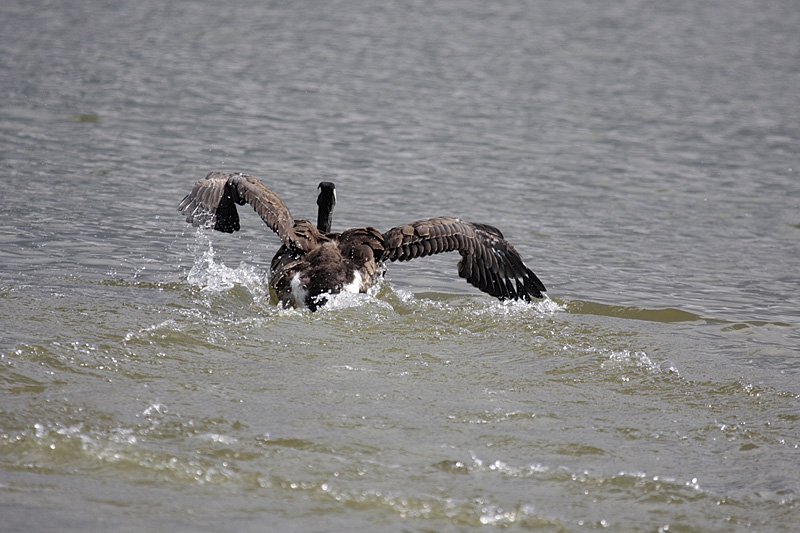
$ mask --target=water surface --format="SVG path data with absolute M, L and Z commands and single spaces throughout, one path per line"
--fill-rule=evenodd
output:
M 5 2 L 0 9 L 0 158 L 4 168 L 0 198 L 0 515 L 7 531 L 463 531 L 478 527 L 544 531 L 793 531 L 800 518 L 800 360 L 798 162 L 800 150 L 800 13 L 793 2 L 573 2 L 331 2 L 322 10 L 276 2 Z M 550 299 L 531 305 L 495 302 L 456 277 L 457 257 L 441 256 L 392 266 L 375 294 L 339 298 L 319 313 L 279 309 L 270 303 L 265 274 L 278 242 L 253 212 L 242 212 L 243 230 L 233 236 L 188 228 L 175 207 L 195 181 L 213 169 L 253 173 L 278 192 L 297 217 L 313 218 L 315 186 L 323 179 L 337 183 L 336 229 L 370 224 L 382 230 L 428 216 L 452 215 L 499 226 L 549 289 Z

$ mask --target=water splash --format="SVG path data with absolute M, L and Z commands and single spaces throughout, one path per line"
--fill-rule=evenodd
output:
M 245 287 L 252 295 L 259 297 L 268 294 L 266 275 L 256 267 L 245 262 L 241 262 L 237 268 L 231 268 L 221 262 L 217 261 L 215 251 L 210 238 L 199 230 L 196 235 L 195 249 L 194 254 L 196 259 L 187 276 L 187 281 L 191 284 L 199 287 L 204 291 L 217 293 L 232 289 L 238 285 Z
M 359 307 L 367 305 L 376 305 L 384 309 L 392 309 L 391 304 L 378 298 L 377 295 L 381 288 L 383 281 L 381 280 L 369 288 L 366 293 L 357 293 L 343 292 L 336 294 L 328 294 L 324 295 L 327 301 L 324 307 L 320 308 L 321 311 L 328 312 L 355 307 Z
M 212 240 L 205 231 L 197 230 L 192 251 L 195 260 L 187 275 L 187 281 L 205 293 L 219 293 L 231 290 L 238 286 L 244 287 L 254 299 L 269 298 L 268 279 L 266 273 L 254 265 L 242 261 L 237 268 L 231 268 L 218 259 Z M 428 293 L 416 293 L 395 287 L 382 277 L 366 293 L 356 294 L 345 292 L 332 295 L 323 295 L 327 302 L 320 310 L 327 312 L 369 305 L 377 305 L 384 309 L 393 309 L 397 311 L 396 303 L 403 307 L 440 309 L 446 311 L 456 309 L 465 312 L 464 306 L 451 302 L 453 294 L 434 293 L 432 299 Z M 474 304 L 468 302 L 466 311 L 478 317 L 485 315 L 519 316 L 531 314 L 553 315 L 566 309 L 565 305 L 559 303 L 545 295 L 543 299 L 531 302 L 517 301 L 501 301 L 485 298 L 474 298 Z M 387 302 L 385 288 L 392 294 Z M 284 309 L 279 305 L 279 311 L 289 311 L 292 309 Z
M 609 362 L 625 366 L 632 366 L 643 369 L 647 373 L 653 374 L 670 373 L 679 374 L 677 367 L 672 361 L 668 360 L 657 363 L 650 359 L 645 351 L 618 350 L 610 352 L 608 358 Z M 606 364 L 604 362 L 600 367 L 605 368 Z

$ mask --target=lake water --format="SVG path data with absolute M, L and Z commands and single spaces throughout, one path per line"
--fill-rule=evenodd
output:
M 6 0 L 0 7 L 0 218 L 0 531 L 471 531 L 475 528 L 544 531 L 795 531 L 800 520 L 800 14 L 796 0 L 485 2 L 472 1 L 300 2 Z M 531 305 L 497 302 L 458 279 L 453 254 L 391 265 L 377 294 L 338 299 L 318 313 L 279 309 L 270 303 L 265 276 L 279 241 L 250 210 L 242 210 L 243 230 L 231 236 L 190 228 L 175 208 L 194 182 L 213 169 L 253 173 L 279 194 L 298 218 L 314 218 L 317 182 L 335 181 L 339 193 L 333 229 L 371 225 L 383 230 L 420 218 L 447 214 L 499 226 L 548 288 L 550 299 Z

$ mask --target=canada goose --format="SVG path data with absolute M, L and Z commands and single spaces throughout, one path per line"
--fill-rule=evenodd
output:
M 496 227 L 445 217 L 436 217 L 394 227 L 382 234 L 373 227 L 355 228 L 339 233 L 331 233 L 332 212 L 336 200 L 334 183 L 321 182 L 318 191 L 318 220 L 316 228 L 309 220 L 294 219 L 282 200 L 256 178 L 248 174 L 213 171 L 195 184 L 193 190 L 179 204 L 178 209 L 187 215 L 186 220 L 196 226 L 212 226 L 215 230 L 231 233 L 240 229 L 236 205 L 250 204 L 263 220 L 280 238 L 282 245 L 271 261 L 269 285 L 284 305 L 304 306 L 314 311 L 326 302 L 326 295 L 341 292 L 364 292 L 380 278 L 385 261 L 403 261 L 443 252 L 458 251 L 462 257 L 458 264 L 458 274 L 480 290 L 502 300 L 542 298 L 546 288 L 534 273 L 526 267 L 517 251 Z

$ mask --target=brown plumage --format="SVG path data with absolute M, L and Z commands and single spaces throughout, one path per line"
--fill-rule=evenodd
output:
M 191 193 L 185 197 L 178 207 L 193 225 L 208 225 L 219 231 L 231 233 L 240 229 L 236 205 L 250 204 L 269 227 L 278 234 L 283 244 L 271 262 L 270 286 L 282 303 L 300 305 L 315 310 L 327 300 L 326 295 L 343 291 L 364 292 L 380 278 L 382 262 L 391 261 L 405 261 L 443 252 L 458 251 L 461 256 L 458 266 L 458 274 L 478 289 L 502 300 L 541 298 L 546 290 L 541 281 L 524 263 L 516 250 L 495 227 L 447 217 L 430 218 L 395 227 L 382 234 L 372 227 L 350 229 L 340 233 L 330 233 L 332 211 L 335 201 L 335 186 L 331 183 L 321 182 L 317 202 L 319 207 L 317 227 L 305 219 L 294 219 L 281 199 L 253 176 L 239 173 L 232 174 L 214 171 L 196 183 Z

